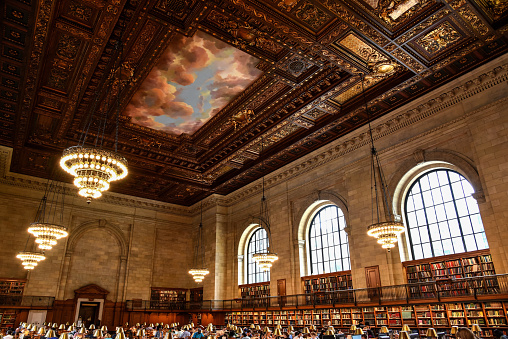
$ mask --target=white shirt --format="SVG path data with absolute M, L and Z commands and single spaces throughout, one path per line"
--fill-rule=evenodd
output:
M 3 338 L 8 339 L 13 339 L 13 336 L 11 335 L 6 335 L 4 336 L 3 337 Z

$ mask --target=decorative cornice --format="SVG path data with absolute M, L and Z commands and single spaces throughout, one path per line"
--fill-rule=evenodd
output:
M 444 110 L 499 84 L 508 82 L 508 62 L 499 66 L 495 66 L 489 71 L 482 73 L 471 80 L 467 80 L 472 74 L 465 75 L 454 82 L 464 80 L 462 84 L 442 93 L 438 88 L 433 93 L 439 92 L 439 94 L 414 108 L 405 110 L 401 108 L 386 116 L 386 120 L 373 127 L 374 140 L 381 139 Z M 288 166 L 270 177 L 265 177 L 265 189 L 278 185 L 281 181 L 285 181 L 297 177 L 338 158 L 354 151 L 369 144 L 367 130 L 359 133 L 350 133 L 347 138 L 340 138 L 330 146 L 312 153 L 309 159 L 298 161 L 296 165 Z M 261 183 L 257 182 L 249 186 L 232 193 L 225 197 L 224 204 L 230 206 L 241 200 L 251 197 L 259 193 L 262 187 Z M 456 120 L 462 120 L 470 116 L 508 99 L 508 97 L 465 114 Z M 401 145 L 398 144 L 384 150 L 382 152 Z
M 191 216 L 191 211 L 188 207 L 175 205 L 142 198 L 134 197 L 110 192 L 106 192 L 100 200 L 101 203 L 105 203 L 129 207 L 141 208 L 167 213 L 171 213 Z M 46 188 L 47 182 L 45 179 L 16 174 L 9 172 L 8 168 L 12 154 L 12 149 L 7 147 L 0 146 L 0 184 L 2 184 L 44 192 Z M 73 185 L 65 184 L 65 194 L 68 196 L 75 196 L 78 194 Z

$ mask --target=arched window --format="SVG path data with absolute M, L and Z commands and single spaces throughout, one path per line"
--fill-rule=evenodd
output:
M 350 270 L 350 258 L 348 242 L 348 238 L 345 230 L 346 224 L 344 214 L 341 209 L 334 205 L 328 205 L 320 210 L 313 218 L 309 230 L 310 271 L 311 275 Z
M 247 255 L 246 268 L 247 266 L 246 278 L 247 284 L 266 282 L 270 282 L 270 271 L 261 271 L 256 262 L 252 258 L 253 254 L 261 252 L 266 252 L 268 248 L 269 242 L 267 233 L 264 228 L 260 227 L 254 231 L 248 243 L 247 251 Z
M 471 195 L 475 191 L 464 176 L 454 171 L 446 169 L 438 169 L 426 173 L 419 177 L 411 186 L 406 197 L 404 206 L 407 225 L 409 230 L 408 234 L 410 249 L 414 260 L 425 258 L 488 248 L 488 245 L 477 202 Z

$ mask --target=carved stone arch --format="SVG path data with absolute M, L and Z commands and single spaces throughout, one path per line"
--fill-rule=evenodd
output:
M 315 209 L 314 204 L 319 201 L 328 201 L 329 203 L 337 205 L 343 212 L 345 216 L 346 222 L 347 227 L 349 227 L 349 216 L 347 204 L 347 200 L 342 196 L 336 192 L 329 190 L 317 190 L 300 200 L 295 201 L 295 205 L 294 224 L 298 225 L 298 229 L 296 233 L 298 241 L 305 240 L 305 235 L 306 233 L 304 229 L 302 229 L 302 222 L 305 218 L 304 217 L 311 209 Z
M 249 241 L 255 231 L 260 228 L 264 228 L 266 230 L 265 226 L 261 224 L 256 222 L 255 218 L 249 218 L 241 224 L 240 228 L 238 228 L 242 231 L 238 240 L 237 254 L 238 266 L 238 285 L 246 284 L 245 270 L 246 264 L 246 254 Z
M 350 229 L 348 208 L 346 199 L 336 192 L 329 190 L 318 190 L 297 202 L 295 217 L 295 224 L 298 225 L 297 238 L 300 267 L 300 273 L 302 277 L 308 275 L 309 262 L 307 238 L 312 220 L 317 213 L 323 208 L 330 205 L 334 205 L 340 208 L 344 214 L 346 225 L 345 231 L 349 234 Z
M 121 254 L 121 258 L 126 258 L 128 251 L 128 244 L 124 234 L 120 228 L 104 219 L 91 220 L 93 221 L 86 222 L 78 226 L 70 232 L 70 235 L 67 244 L 67 253 L 72 253 L 80 238 L 87 232 L 93 229 L 98 228 L 103 228 L 114 237 L 117 241 L 120 248 Z
M 475 192 L 472 196 L 481 204 L 485 199 L 479 175 L 471 160 L 459 153 L 449 150 L 435 150 L 427 151 L 419 149 L 414 152 L 412 157 L 403 162 L 391 176 L 388 185 L 388 191 L 392 196 L 392 206 L 394 214 L 403 216 L 403 212 L 402 208 L 404 198 L 413 182 L 424 173 L 437 169 L 448 169 L 456 171 L 465 177 L 471 184 Z M 399 248 L 402 261 L 410 260 L 407 235 L 403 232 Z

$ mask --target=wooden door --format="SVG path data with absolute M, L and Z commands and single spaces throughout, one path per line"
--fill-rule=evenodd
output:
M 279 305 L 280 307 L 284 307 L 286 302 L 286 297 L 285 299 L 286 293 L 286 280 L 284 279 L 280 279 L 278 280 L 277 281 L 277 293 L 279 301 Z
M 365 268 L 366 278 L 366 282 L 368 290 L 368 294 L 369 298 L 373 301 L 379 300 L 380 296 L 380 290 L 377 288 L 381 287 L 381 283 L 379 270 L 379 266 L 377 264 L 376 266 L 372 266 L 368 267 Z

